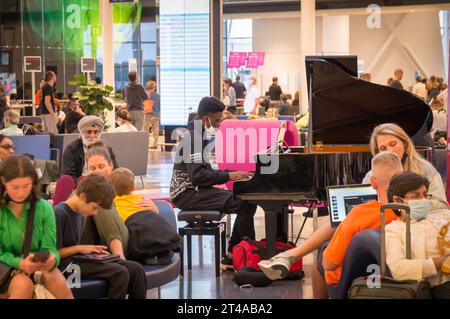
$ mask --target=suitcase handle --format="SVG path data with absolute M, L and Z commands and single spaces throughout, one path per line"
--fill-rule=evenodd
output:
M 410 208 L 408 205 L 396 203 L 389 203 L 381 206 L 381 249 L 380 255 L 381 259 L 380 264 L 381 262 L 381 275 L 386 276 L 386 240 L 385 225 L 386 227 L 385 218 L 385 209 L 392 209 L 397 216 L 400 216 L 399 210 L 403 210 L 407 213 L 406 230 L 406 259 L 412 259 L 411 250 L 411 244 L 410 221 Z

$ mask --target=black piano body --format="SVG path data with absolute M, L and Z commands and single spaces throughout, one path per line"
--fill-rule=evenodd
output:
M 256 171 L 252 180 L 234 183 L 234 193 L 243 199 L 250 201 L 262 207 L 265 213 L 265 220 L 268 258 L 275 254 L 275 240 L 287 240 L 287 208 L 291 202 L 326 201 L 326 186 L 361 183 L 365 175 L 370 169 L 369 139 L 374 127 L 384 123 L 395 123 L 402 127 L 410 136 L 414 136 L 424 124 L 430 112 L 428 105 L 411 93 L 393 88 L 368 82 L 355 77 L 357 57 L 306 57 L 307 80 L 310 91 L 310 126 L 308 131 L 311 148 L 308 153 L 306 147 L 279 148 L 273 153 L 264 152 L 256 155 Z M 264 174 L 264 168 L 278 161 L 278 170 L 271 174 Z

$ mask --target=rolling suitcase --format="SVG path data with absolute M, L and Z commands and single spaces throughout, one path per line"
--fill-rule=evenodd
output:
M 361 277 L 354 280 L 351 287 L 348 292 L 348 298 L 351 299 L 431 299 L 431 289 L 430 284 L 426 281 L 416 282 L 418 281 L 402 281 L 396 280 L 390 277 L 386 276 L 386 257 L 385 210 L 388 209 L 393 209 L 396 214 L 399 215 L 398 210 L 400 209 L 405 210 L 408 216 L 406 226 L 406 258 L 411 260 L 411 243 L 410 222 L 409 213 L 410 215 L 410 210 L 409 206 L 400 204 L 386 204 L 381 207 L 381 249 L 380 253 L 381 259 L 381 275 L 379 279 L 380 287 L 369 287 L 368 282 L 368 277 Z

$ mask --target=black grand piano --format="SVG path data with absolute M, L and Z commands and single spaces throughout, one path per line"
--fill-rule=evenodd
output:
M 275 255 L 275 240 L 287 240 L 288 204 L 298 202 L 313 202 L 326 201 L 326 186 L 361 183 L 370 168 L 369 138 L 374 127 L 380 124 L 392 122 L 398 124 L 411 136 L 416 135 L 424 125 L 430 111 L 429 106 L 410 92 L 368 82 L 357 78 L 357 56 L 333 57 L 311 56 L 306 58 L 306 65 L 310 102 L 310 125 L 308 131 L 308 139 L 310 147 L 279 147 L 267 152 L 257 154 L 255 175 L 251 180 L 234 183 L 234 193 L 243 199 L 257 204 L 264 209 L 268 257 Z M 279 166 L 278 172 L 271 174 L 263 174 L 265 166 L 271 165 L 277 159 Z

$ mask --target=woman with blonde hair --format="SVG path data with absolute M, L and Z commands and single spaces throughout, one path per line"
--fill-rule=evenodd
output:
M 373 156 L 383 151 L 389 151 L 394 153 L 400 157 L 405 172 L 412 172 L 427 177 L 430 182 L 429 190 L 429 194 L 432 194 L 432 208 L 439 209 L 448 209 L 448 205 L 445 192 L 444 186 L 440 175 L 431 163 L 424 159 L 416 150 L 411 140 L 405 131 L 398 125 L 391 123 L 387 123 L 377 126 L 373 131 L 370 140 L 370 150 Z M 363 181 L 363 183 L 368 183 L 371 175 L 371 171 L 369 171 Z

